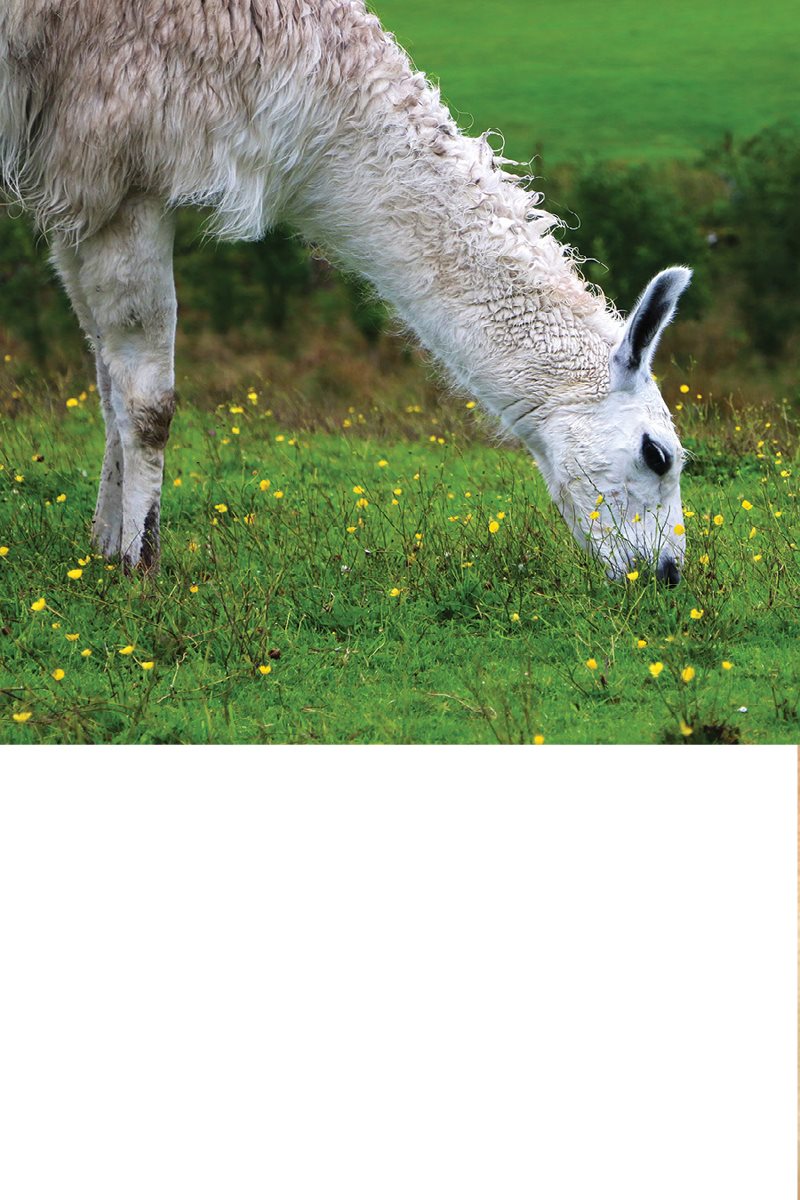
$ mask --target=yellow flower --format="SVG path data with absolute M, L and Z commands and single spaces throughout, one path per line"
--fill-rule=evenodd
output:
M 685 720 L 681 718 L 679 727 L 681 732 L 682 736 L 686 737 L 690 737 L 693 733 L 693 728 L 687 724 Z
M 500 530 L 500 526 L 499 521 L 493 520 L 489 522 L 488 527 L 490 534 L 495 534 Z
M 752 503 L 747 500 L 743 500 L 741 507 L 746 511 L 750 511 L 753 507 Z
M 388 460 L 384 459 L 378 460 L 377 466 L 380 468 L 385 468 L 389 466 Z
M 92 655 L 92 651 L 90 648 L 86 648 L 81 651 L 81 657 L 87 658 Z
M 66 633 L 65 637 L 67 641 L 72 642 L 79 640 L 80 635 L 77 633 Z
M 365 490 L 361 485 L 355 485 L 352 490 L 354 495 L 360 496 L 364 494 Z
M 649 669 L 650 674 L 655 678 L 659 676 L 663 670 L 663 662 L 655 662 L 650 664 Z
M 276 442 L 281 443 L 285 441 L 285 435 L 280 434 L 275 437 Z
M 254 525 L 255 521 L 255 514 L 251 512 L 244 516 L 244 521 L 245 525 L 250 526 Z
M 357 528 L 356 526 L 349 526 L 346 531 L 350 534 L 352 534 L 356 532 Z
M 259 673 L 264 676 L 270 674 L 272 670 L 272 666 L 268 664 L 264 665 L 260 665 L 258 668 Z
M 69 409 L 77 407 L 79 402 L 76 398 L 68 398 L 66 402 L 66 407 Z
M 684 384 L 682 384 L 679 389 L 682 394 L 687 394 L 690 390 L 688 385 Z
M 154 661 L 143 661 L 140 665 L 143 670 L 148 671 L 154 668 Z
M 356 507 L 361 509 L 365 508 L 369 506 L 369 501 L 363 496 L 358 499 L 356 503 Z
M 637 640 L 637 646 L 640 650 L 646 648 L 648 643 L 645 639 L 641 638 Z
M 696 620 L 700 620 L 704 615 L 704 609 L 693 608 L 690 613 L 691 619 Z
M 708 565 L 710 562 L 710 556 L 706 553 L 700 556 L 699 561 L 702 565 Z
M 284 497 L 284 493 L 282 490 L 278 490 L 273 493 L 275 499 L 281 499 Z
M 403 490 L 400 488 L 397 488 L 393 489 L 393 495 L 395 496 L 399 496 L 403 494 Z
M 55 668 L 52 673 L 52 678 L 56 681 L 61 681 L 65 676 L 65 671 L 60 668 Z
M 188 548 L 189 552 L 194 553 L 198 552 L 199 545 L 196 541 L 192 540 L 188 543 Z
M 545 743 L 545 739 L 542 734 L 538 734 L 534 736 L 533 743 L 536 745 L 542 745 Z
M 470 401 L 466 403 L 466 408 L 467 410 L 471 410 L 475 408 L 476 406 L 476 402 L 474 401 Z
M 512 622 L 520 622 L 520 614 L 517 612 L 513 612 L 510 618 Z
M 788 470 L 782 470 L 780 474 L 782 479 L 783 478 L 785 479 L 790 477 L 792 471 Z
M 751 527 L 751 529 L 749 535 L 749 540 L 752 540 L 757 534 L 757 527 Z
M 599 493 L 596 499 L 596 506 L 597 506 L 601 505 L 604 499 L 604 495 Z
M 72 580 L 79 580 L 82 576 L 83 572 L 81 568 L 76 568 L 68 571 L 67 574 L 68 578 Z
M 588 669 L 592 671 L 596 670 L 598 666 L 596 659 L 592 658 L 587 659 L 585 664 Z
M 56 621 L 51 623 L 51 628 L 55 630 L 59 629 L 61 627 L 61 623 L 60 621 Z
M 33 713 L 29 712 L 19 712 L 12 714 L 12 719 L 19 723 L 24 723 L 28 721 L 31 717 Z
M 177 488 L 182 486 L 182 478 L 178 477 L 173 480 L 173 486 Z
M 262 479 L 259 484 L 259 487 L 262 492 L 268 490 L 271 485 L 270 479 Z
M 773 512 L 773 516 L 777 519 L 779 519 L 782 515 L 782 510 L 777 510 Z
M 723 660 L 721 665 L 724 670 L 731 670 L 733 666 L 732 662 L 728 660 Z
M 4 545 L 0 547 L 0 557 L 4 557 L 8 555 L 9 551 L 9 547 Z
M 718 527 L 722 526 L 724 523 L 724 517 L 721 513 L 714 516 L 713 521 L 714 525 Z
M 636 513 L 633 518 L 633 523 L 640 523 L 642 518 L 640 514 Z
M 695 677 L 696 673 L 694 668 L 690 666 L 686 666 L 681 673 L 681 677 L 684 682 L 687 683 L 691 682 Z
M 348 418 L 345 418 L 342 423 L 343 428 L 350 428 L 352 425 L 352 420 Z
M 35 601 L 31 605 L 31 611 L 38 612 L 43 610 L 46 606 L 46 600 L 43 596 Z
M 763 557 L 760 553 L 753 556 L 753 562 L 756 563 L 761 562 Z
M 247 394 L 247 398 L 251 403 L 256 401 L 258 398 L 258 393 L 251 389 Z
M 191 584 L 188 591 L 192 594 L 197 594 L 199 590 L 198 584 Z
M 129 656 L 133 653 L 135 648 L 134 645 L 129 644 L 119 650 L 119 654 L 123 656 Z
M 393 587 L 388 594 L 392 597 L 398 597 L 401 593 L 401 589 L 397 587 Z
M 239 405 L 234 405 L 229 407 L 229 412 L 233 415 L 241 414 L 245 411 L 243 407 Z
M 599 519 L 600 513 L 596 509 L 589 514 L 589 519 L 593 521 Z
M 681 524 L 676 524 L 674 527 L 674 533 L 679 536 L 683 536 L 686 532 L 685 527 Z
M 238 426 L 234 426 L 230 428 L 233 435 L 240 435 L 240 427 Z
M 66 494 L 62 493 L 56 497 L 56 503 L 64 503 L 66 500 Z
M 88 565 L 91 561 L 91 555 L 88 555 L 84 558 L 78 559 L 78 564 L 80 567 L 84 567 Z
M 634 570 L 627 573 L 627 579 L 632 582 L 634 582 L 639 578 L 639 574 L 638 570 Z

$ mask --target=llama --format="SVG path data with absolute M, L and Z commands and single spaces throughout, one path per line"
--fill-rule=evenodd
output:
M 449 374 L 530 450 L 572 534 L 600 557 L 610 578 L 620 578 L 635 562 L 653 565 L 660 580 L 677 584 L 684 553 L 680 483 L 683 452 L 650 369 L 657 342 L 692 274 L 681 266 L 662 271 L 648 286 L 626 322 L 580 276 L 573 254 L 552 233 L 558 222 L 495 155 L 486 138 L 463 135 L 433 87 L 359 0 L 5 0 L 0 15 L 0 172 L 6 192 L 31 215 L 52 246 L 52 258 L 94 353 L 107 438 L 92 536 L 104 556 L 120 556 L 126 569 L 157 570 L 164 453 L 175 406 L 173 355 L 177 310 L 172 268 L 173 217 L 179 205 L 211 205 L 216 235 L 254 240 L 282 220 L 339 262 L 362 273 Z

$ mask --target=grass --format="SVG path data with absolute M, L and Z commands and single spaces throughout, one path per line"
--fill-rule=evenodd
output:
M 88 534 L 102 447 L 102 427 L 93 397 L 27 400 L 19 394 L 0 428 L 0 741 L 19 743 L 323 742 L 522 743 L 797 742 L 800 693 L 797 455 L 789 426 L 754 412 L 740 418 L 686 397 L 678 416 L 693 457 L 683 485 L 689 548 L 685 582 L 673 592 L 645 580 L 611 586 L 574 545 L 526 454 L 462 432 L 464 412 L 416 413 L 417 439 L 371 433 L 371 414 L 339 415 L 336 431 L 293 431 L 272 414 L 264 392 L 253 404 L 242 389 L 213 412 L 184 403 L 174 425 L 165 484 L 163 570 L 157 582 L 129 578 L 91 554 Z
M 427 0 L 375 0 L 373 7 L 424 71 L 440 78 L 444 98 L 472 130 L 501 129 L 515 158 L 526 159 L 543 146 L 545 161 L 567 161 L 585 157 L 635 159 L 690 159 L 729 132 L 744 137 L 800 108 L 800 76 L 797 70 L 797 6 L 789 0 L 771 0 L 756 6 L 741 0 L 673 0 L 671 4 L 649 5 L 633 0 L 604 4 L 594 0 L 563 0 L 558 4 L 517 0 L 493 0 L 490 17 L 485 0 L 461 0 L 456 4 L 432 4 Z

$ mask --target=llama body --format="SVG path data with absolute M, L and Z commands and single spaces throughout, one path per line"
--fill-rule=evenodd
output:
M 364 274 L 461 386 L 473 394 L 530 448 L 574 534 L 599 552 L 613 575 L 628 569 L 634 557 L 655 560 L 661 574 L 674 581 L 683 553 L 679 480 L 682 451 L 650 373 L 651 354 L 690 275 L 680 268 L 658 275 L 627 324 L 580 277 L 568 252 L 550 233 L 556 222 L 502 167 L 485 140 L 464 137 L 432 87 L 358 0 L 7 0 L 0 16 L 0 163 L 5 184 L 51 239 L 55 263 L 95 353 L 108 440 L 93 531 L 102 551 L 151 570 L 156 564 L 163 456 L 174 406 L 173 354 L 176 306 L 172 275 L 172 212 L 182 204 L 211 204 L 220 237 L 257 238 L 276 221 L 286 221 L 342 262 Z

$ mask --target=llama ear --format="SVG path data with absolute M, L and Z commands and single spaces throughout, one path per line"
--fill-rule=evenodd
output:
M 661 334 L 673 317 L 680 297 L 691 281 L 692 271 L 684 267 L 672 267 L 657 274 L 647 286 L 626 323 L 621 340 L 611 357 L 612 388 L 624 389 L 632 387 L 638 377 L 650 375 L 652 360 Z

